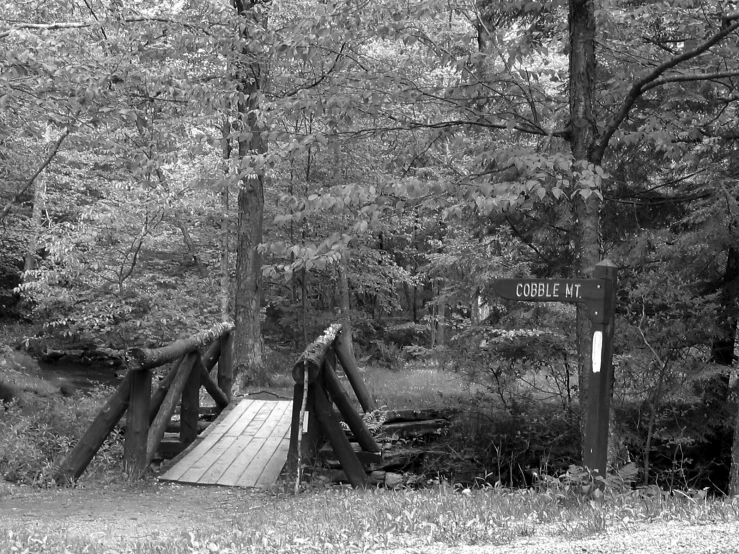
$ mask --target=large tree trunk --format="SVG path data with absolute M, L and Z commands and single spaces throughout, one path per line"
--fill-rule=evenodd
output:
M 222 124 L 222 154 L 224 165 L 224 182 L 220 193 L 221 203 L 221 249 L 220 272 L 220 299 L 221 321 L 230 321 L 230 277 L 229 254 L 229 185 L 228 181 L 229 165 L 231 154 L 231 144 L 229 136 L 231 127 L 226 112 Z
M 730 494 L 733 498 L 739 496 L 739 409 L 737 409 L 734 422 L 734 428 L 733 441 L 731 453 L 730 484 Z
M 717 322 L 718 334 L 712 343 L 711 359 L 714 363 L 726 366 L 730 366 L 735 358 L 734 353 L 737 328 L 737 300 L 739 300 L 739 248 L 731 246 L 728 251 L 726 265 L 721 293 L 719 310 L 717 316 Z
M 264 200 L 264 162 L 258 158 L 267 152 L 267 143 L 261 134 L 262 129 L 257 118 L 263 81 L 262 65 L 249 48 L 249 37 L 250 25 L 265 25 L 264 15 L 254 8 L 258 3 L 235 1 L 236 10 L 248 21 L 242 28 L 246 43 L 242 52 L 243 62 L 239 67 L 239 90 L 242 94 L 242 100 L 238 102 L 239 122 L 241 131 L 239 139 L 239 156 L 242 161 L 242 171 L 252 168 L 242 179 L 238 197 L 239 220 L 238 225 L 237 264 L 235 314 L 236 332 L 234 342 L 234 370 L 238 385 L 266 384 L 267 377 L 265 369 L 260 317 L 261 299 L 261 257 L 257 249 L 262 240 Z
M 737 305 L 739 298 L 739 249 L 730 245 L 728 252 L 720 299 L 720 304 L 717 315 L 717 335 L 712 343 L 711 360 L 716 364 L 727 367 L 725 372 L 713 378 L 704 391 L 704 399 L 709 413 L 724 415 L 717 418 L 713 439 L 716 454 L 722 458 L 726 453 L 731 452 L 731 460 L 729 489 L 732 496 L 739 495 L 739 408 L 735 417 L 733 433 L 725 418 L 727 404 L 730 400 L 730 389 L 729 368 L 733 363 L 738 320 Z M 733 441 L 730 446 L 729 441 Z
M 601 159 L 593 159 L 598 132 L 593 107 L 596 65 L 595 48 L 595 35 L 596 25 L 594 0 L 569 0 L 570 55 L 569 59 L 570 77 L 570 140 L 573 159 L 573 172 L 582 171 L 588 163 L 600 164 Z M 598 198 L 592 194 L 586 197 L 578 195 L 574 201 L 577 230 L 577 248 L 579 260 L 578 268 L 579 276 L 585 278 L 590 277 L 600 256 L 598 238 Z M 583 304 L 578 304 L 577 327 L 580 407 L 583 412 L 588 398 L 587 378 L 592 367 L 590 325 Z M 581 428 L 584 432 L 584 417 L 581 417 Z M 582 183 L 574 182 L 575 187 L 582 188 Z

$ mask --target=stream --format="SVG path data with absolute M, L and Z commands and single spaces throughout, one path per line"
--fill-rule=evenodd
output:
M 112 386 L 116 386 L 121 382 L 121 378 L 116 377 L 114 368 L 102 366 L 95 367 L 94 365 L 69 363 L 56 363 L 38 362 L 38 365 L 41 370 L 39 376 L 52 381 L 67 382 L 76 389 L 88 391 L 95 387 L 98 384 L 104 384 Z

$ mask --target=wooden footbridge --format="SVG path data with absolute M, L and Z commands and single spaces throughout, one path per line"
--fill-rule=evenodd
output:
M 124 464 L 130 477 L 139 478 L 155 457 L 164 451 L 175 454 L 174 464 L 159 479 L 193 484 L 247 487 L 269 486 L 276 482 L 286 464 L 292 473 L 299 473 L 306 460 L 316 457 L 322 438 L 328 439 L 350 482 L 354 487 L 367 485 L 367 477 L 362 462 L 380 460 L 380 449 L 350 400 L 335 371 L 338 358 L 364 412 L 377 409 L 363 383 L 348 342 L 341 334 L 341 325 L 333 325 L 303 353 L 293 367 L 294 401 L 271 401 L 247 399 L 231 403 L 231 324 L 224 323 L 188 339 L 178 341 L 159 349 L 134 349 L 127 352 L 128 373 L 114 394 L 104 406 L 84 436 L 55 472 L 55 481 L 61 485 L 78 479 L 108 435 L 126 412 Z M 202 385 L 213 398 L 221 415 L 202 434 L 198 435 L 200 389 Z M 152 395 L 152 369 L 175 362 Z M 179 430 L 179 439 L 174 443 L 163 441 L 166 430 L 173 427 Z M 342 419 L 359 444 L 360 451 L 356 453 L 341 425 Z M 210 371 L 218 363 L 217 382 L 210 377 Z M 179 423 L 171 421 L 179 402 Z M 201 355 L 199 350 L 210 343 L 210 347 Z
M 192 445 L 171 469 L 158 478 L 161 480 L 203 485 L 215 485 L 245 487 L 265 487 L 274 484 L 285 465 L 289 448 L 289 436 L 292 401 L 272 401 L 243 399 L 216 424 L 212 426 L 204 437 Z

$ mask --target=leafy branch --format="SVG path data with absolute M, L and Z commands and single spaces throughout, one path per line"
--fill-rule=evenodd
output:
M 665 72 L 686 61 L 693 59 L 707 51 L 731 34 L 739 29 L 739 22 L 731 23 L 729 22 L 739 18 L 739 14 L 732 14 L 720 31 L 693 49 L 671 58 L 659 65 L 646 75 L 632 84 L 618 111 L 613 116 L 606 126 L 593 152 L 593 160 L 599 164 L 612 137 L 628 115 L 639 97 L 646 91 L 657 86 L 678 80 L 689 80 L 684 76 L 668 77 L 663 79 L 659 79 Z M 698 80 L 698 75 L 694 75 L 696 78 L 690 80 Z M 712 74 L 698 74 L 701 75 L 714 75 Z
M 45 31 L 78 29 L 87 28 L 100 24 L 97 22 L 71 21 L 69 22 L 59 22 L 43 24 L 39 23 L 22 23 L 0 32 L 0 39 L 6 38 L 12 34 L 24 29 Z M 193 26 L 170 18 L 138 16 L 139 17 L 131 17 L 123 18 L 122 21 L 126 23 L 138 23 L 142 22 L 163 23 L 182 25 L 188 28 Z

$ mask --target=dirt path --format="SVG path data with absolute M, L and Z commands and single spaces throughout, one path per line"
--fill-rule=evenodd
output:
M 147 541 L 165 541 L 172 538 L 187 537 L 190 531 L 200 531 L 207 535 L 232 523 L 247 521 L 254 510 L 273 509 L 277 498 L 268 492 L 222 487 L 194 487 L 148 480 L 135 485 L 117 485 L 101 488 L 42 491 L 7 486 L 0 482 L 0 534 L 7 529 L 28 530 L 42 537 L 50 532 L 63 530 L 69 538 L 83 538 L 102 544 L 116 552 L 121 544 L 135 545 Z M 656 522 L 612 528 L 607 533 L 579 539 L 562 537 L 560 533 L 549 533 L 543 528 L 533 536 L 523 536 L 504 546 L 454 546 L 441 544 L 412 548 L 369 550 L 378 554 L 661 554 L 736 554 L 739 550 L 739 521 L 702 523 L 677 521 Z
M 104 543 L 135 542 L 186 535 L 189 530 L 215 528 L 220 522 L 237 520 L 266 500 L 268 493 L 241 489 L 216 487 L 195 487 L 150 481 L 135 485 L 120 485 L 90 489 L 61 489 L 57 491 L 36 491 L 26 488 L 13 488 L 0 497 L 0 529 L 7 528 L 25 529 L 42 533 L 50 527 L 65 529 L 70 537 L 84 537 L 96 539 Z

